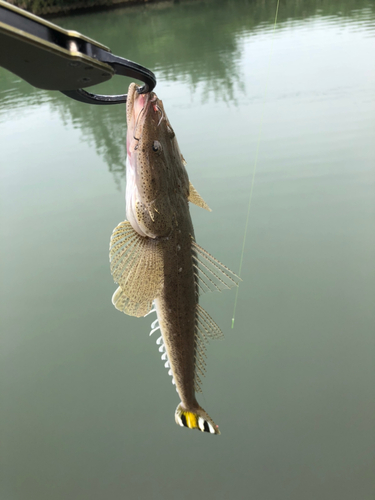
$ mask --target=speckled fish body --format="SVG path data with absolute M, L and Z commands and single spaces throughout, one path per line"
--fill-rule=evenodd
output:
M 190 182 L 175 134 L 166 115 L 162 101 L 153 93 L 139 95 L 135 84 L 131 84 L 128 91 L 127 112 L 127 169 L 126 210 L 127 220 L 119 224 L 112 235 L 110 248 L 111 270 L 115 280 L 119 285 L 112 300 L 116 308 L 130 315 L 143 316 L 156 309 L 158 324 L 161 334 L 157 342 L 181 401 L 175 413 L 176 422 L 180 425 L 215 434 L 220 434 L 218 427 L 197 402 L 195 392 L 200 391 L 201 377 L 205 370 L 205 345 L 209 338 L 221 338 L 223 333 L 198 302 L 200 290 L 231 288 L 238 280 L 235 275 L 196 243 L 189 208 L 189 201 L 210 210 Z

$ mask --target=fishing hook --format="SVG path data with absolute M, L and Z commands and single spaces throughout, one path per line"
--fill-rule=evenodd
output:
M 142 112 L 144 111 L 144 107 L 142 107 L 142 108 L 138 114 L 135 125 L 134 130 L 133 138 L 138 141 L 141 139 L 136 137 L 135 136 L 134 134 L 136 133 L 138 124 L 138 121 Z
M 153 108 L 155 112 L 158 111 L 161 115 L 161 117 L 157 125 L 158 126 L 159 126 L 164 117 L 164 113 L 157 103 L 158 99 L 156 95 L 154 95 L 154 96 L 150 101 L 150 103 L 155 103 L 157 104 L 153 104 Z
M 164 117 L 164 114 L 162 110 L 158 105 L 157 103 L 156 106 L 157 110 L 161 113 L 161 117 L 157 125 L 158 127 L 162 121 Z

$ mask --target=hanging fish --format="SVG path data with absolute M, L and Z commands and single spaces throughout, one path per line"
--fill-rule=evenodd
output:
M 205 371 L 206 342 L 210 339 L 218 339 L 223 337 L 221 330 L 198 302 L 200 292 L 230 288 L 238 284 L 238 277 L 196 243 L 189 208 L 188 201 L 211 211 L 189 180 L 175 134 L 168 120 L 161 100 L 154 93 L 138 94 L 136 84 L 132 83 L 129 88 L 127 103 L 127 148 L 126 219 L 114 229 L 110 243 L 111 272 L 115 281 L 119 285 L 112 298 L 112 302 L 117 309 L 131 316 L 142 317 L 156 310 L 157 318 L 151 325 L 151 334 L 160 328 L 161 336 L 157 341 L 160 351 L 181 399 L 175 413 L 176 424 L 214 434 L 220 434 L 218 427 L 197 402 L 194 392 L 201 392 L 201 379 Z

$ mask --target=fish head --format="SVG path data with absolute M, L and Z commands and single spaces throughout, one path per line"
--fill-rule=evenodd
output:
M 138 86 L 132 82 L 129 88 L 127 102 L 127 217 L 133 228 L 141 234 L 152 237 L 165 236 L 170 233 L 174 225 L 174 214 L 177 206 L 184 199 L 186 205 L 189 192 L 189 182 L 183 159 L 178 145 L 176 137 L 165 112 L 163 103 L 154 92 L 143 94 L 138 93 Z

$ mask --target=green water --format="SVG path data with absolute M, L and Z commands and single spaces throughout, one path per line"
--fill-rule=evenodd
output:
M 271 35 L 277 2 L 228 0 L 171 2 L 56 19 L 57 24 L 82 32 L 110 47 L 114 52 L 152 68 L 158 78 L 157 93 L 162 99 L 188 165 L 189 178 L 213 210 L 212 214 L 192 206 L 197 242 L 236 272 L 239 266 L 252 177 L 259 136 L 259 150 L 234 330 L 230 329 L 235 291 L 203 295 L 202 304 L 224 330 L 225 341 L 210 343 L 202 405 L 219 425 L 223 435 L 216 437 L 179 428 L 173 421 L 178 398 L 152 337 L 148 337 L 153 316 L 138 320 L 115 311 L 110 299 L 115 287 L 108 268 L 108 241 L 113 228 L 125 217 L 125 106 L 96 107 L 75 102 L 58 93 L 37 90 L 0 68 L 1 330 L 0 368 L 1 500 L 236 499 L 273 500 L 373 500 L 375 495 L 374 454 L 375 212 L 375 2 L 366 0 L 281 1 L 275 35 Z M 124 92 L 129 82 L 119 76 L 99 90 L 106 92 Z

